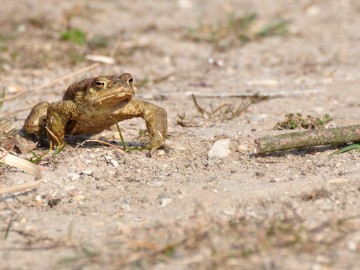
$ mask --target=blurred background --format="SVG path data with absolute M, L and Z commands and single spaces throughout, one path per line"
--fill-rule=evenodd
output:
M 216 86 L 222 86 L 226 80 L 227 89 L 242 86 L 244 80 L 268 77 L 273 79 L 294 80 L 310 84 L 310 79 L 341 79 L 360 76 L 354 69 L 360 54 L 358 47 L 359 35 L 358 31 L 360 6 L 359 1 L 343 0 L 334 1 L 314 0 L 245 1 L 241 0 L 217 1 L 187 0 L 125 1 L 65 1 L 21 0 L 0 2 L 0 69 L 2 77 L 2 86 L 16 83 L 29 86 L 55 74 L 65 73 L 65 69 L 76 70 L 96 62 L 105 64 L 104 71 L 115 73 L 126 71 L 133 73 L 139 86 L 146 86 L 162 79 L 189 83 L 201 79 L 208 67 L 210 58 L 219 62 L 219 68 L 205 79 L 207 83 Z M 22 76 L 28 77 L 24 82 Z

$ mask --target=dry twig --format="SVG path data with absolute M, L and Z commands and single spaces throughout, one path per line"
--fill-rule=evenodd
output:
M 352 126 L 349 126 L 334 128 L 303 131 L 288 133 L 272 136 L 271 135 L 259 138 L 255 140 L 256 147 L 255 152 L 260 154 L 283 150 L 293 149 L 298 148 L 302 148 L 325 145 L 340 145 L 345 144 L 351 142 L 360 141 L 360 125 L 356 125 Z

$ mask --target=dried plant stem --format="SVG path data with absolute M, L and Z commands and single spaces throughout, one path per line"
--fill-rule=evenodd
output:
M 41 180 L 39 181 L 34 181 L 18 185 L 9 187 L 0 188 L 0 195 L 2 195 L 8 193 L 13 193 L 18 192 L 35 189 L 39 188 L 40 185 L 42 181 Z
M 267 136 L 259 138 L 255 140 L 256 147 L 255 152 L 260 154 L 283 150 L 316 146 L 325 145 L 339 145 L 351 142 L 360 141 L 360 125 L 355 125 L 353 126 L 349 126 L 327 129 L 321 129 L 288 133 L 272 136 Z
M 10 166 L 13 166 L 23 170 L 27 173 L 31 174 L 32 175 L 36 177 L 34 178 L 41 179 L 42 177 L 40 167 L 35 165 L 32 163 L 28 161 L 8 153 L 8 152 L 0 148 L 0 162 L 4 162 L 6 164 Z
M 40 167 L 35 165 L 28 161 L 21 158 L 15 156 L 9 153 L 5 150 L 0 148 L 0 162 L 4 162 L 6 164 L 10 166 L 14 166 L 25 171 L 26 172 L 34 176 L 38 179 L 42 179 Z M 43 180 L 38 180 L 40 181 L 34 181 L 14 186 L 10 187 L 6 187 L 0 188 L 0 195 L 8 193 L 20 192 L 22 191 L 35 189 L 39 187 L 42 181 Z
M 1 98 L 0 101 L 1 104 L 2 102 L 15 99 L 20 96 L 24 94 L 43 89 L 52 85 L 59 82 L 72 77 L 89 70 L 99 65 L 100 64 L 94 64 L 90 66 L 89 66 L 72 73 L 61 77 L 51 81 L 50 82 L 38 87 L 37 87 L 33 89 L 21 91 L 16 94 L 10 96 L 5 98 Z

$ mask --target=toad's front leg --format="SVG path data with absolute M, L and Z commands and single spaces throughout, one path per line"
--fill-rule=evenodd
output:
M 74 102 L 66 100 L 66 101 L 51 103 L 47 111 L 46 126 L 47 136 L 49 140 L 50 145 L 52 148 L 56 148 L 64 143 L 64 137 L 67 123 L 78 115 L 78 110 Z
M 120 121 L 137 117 L 141 117 L 145 120 L 146 126 L 150 136 L 150 141 L 146 147 L 150 150 L 150 154 L 151 154 L 162 145 L 166 138 L 167 134 L 167 115 L 166 110 L 162 108 L 153 104 L 140 100 L 132 99 L 126 106 L 119 110 L 114 112 L 118 121 Z

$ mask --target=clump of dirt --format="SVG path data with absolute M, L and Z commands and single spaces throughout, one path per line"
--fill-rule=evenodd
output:
M 316 200 L 330 197 L 331 193 L 327 190 L 323 188 L 321 189 L 316 189 L 310 192 L 303 193 L 301 196 L 301 199 L 304 201 L 314 201 Z

